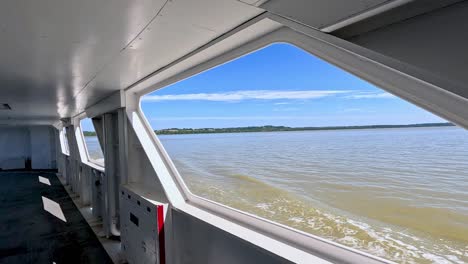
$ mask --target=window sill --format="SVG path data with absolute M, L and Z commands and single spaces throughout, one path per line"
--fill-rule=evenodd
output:
M 92 168 L 101 172 L 105 172 L 105 167 L 101 165 L 95 163 L 91 161 L 87 161 L 82 163 Z

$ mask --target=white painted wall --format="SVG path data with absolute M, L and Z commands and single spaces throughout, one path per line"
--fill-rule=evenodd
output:
M 30 135 L 31 152 L 32 168 L 35 169 L 49 169 L 56 168 L 55 150 L 54 137 L 55 137 L 54 132 L 51 127 L 41 126 L 37 127 L 29 127 Z
M 19 127 L 2 127 L 0 130 L 0 168 L 4 170 L 11 169 L 25 168 L 25 160 L 31 156 L 31 150 L 29 130 L 27 128 Z
M 31 160 L 32 169 L 56 169 L 56 159 L 55 134 L 53 128 L 49 126 L 32 126 L 10 127 L 4 126 L 6 127 L 0 127 L 0 168 L 4 170 L 11 169 L 21 169 L 25 168 L 25 161 L 30 158 Z
M 293 263 L 281 257 L 271 253 L 266 250 L 234 236 L 223 230 L 213 226 L 192 216 L 176 210 L 172 210 L 172 222 L 173 228 L 169 231 L 173 232 L 174 243 L 173 248 L 177 250 L 173 256 L 173 263 L 179 264 L 188 263 L 202 263 L 211 264 L 224 263 L 222 264 L 249 263 L 279 263 Z
M 468 99 L 468 89 L 465 88 L 468 81 L 467 69 L 468 71 L 468 54 L 467 50 L 468 44 L 468 18 L 467 14 L 468 10 L 468 2 L 466 1 L 444 8 L 375 30 L 350 39 L 350 41 L 354 43 L 426 71 L 430 75 L 443 80 L 453 85 L 441 87 Z

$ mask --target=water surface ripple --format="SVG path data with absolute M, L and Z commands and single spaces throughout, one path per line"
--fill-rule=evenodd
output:
M 192 192 L 198 195 L 278 222 L 400 263 L 468 263 L 468 133 L 460 128 L 450 127 L 446 128 L 423 128 L 290 132 L 184 135 L 168 135 L 159 137 Z

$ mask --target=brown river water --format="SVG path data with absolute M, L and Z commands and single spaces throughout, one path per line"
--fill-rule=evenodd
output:
M 455 127 L 419 128 L 255 133 L 180 135 L 165 135 L 159 137 L 189 188 L 194 194 L 277 222 L 399 263 L 468 263 L 468 132 Z

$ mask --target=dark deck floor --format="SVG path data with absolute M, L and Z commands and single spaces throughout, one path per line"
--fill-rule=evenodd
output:
M 50 264 L 89 263 L 112 263 L 112 262 L 95 235 L 72 201 L 54 173 L 24 172 L 0 172 L 0 263 L 46 263 Z M 52 214 L 44 210 L 43 196 L 59 204 L 67 222 L 65 222 Z M 38 176 L 40 175 L 49 179 L 51 186 L 38 182 Z

